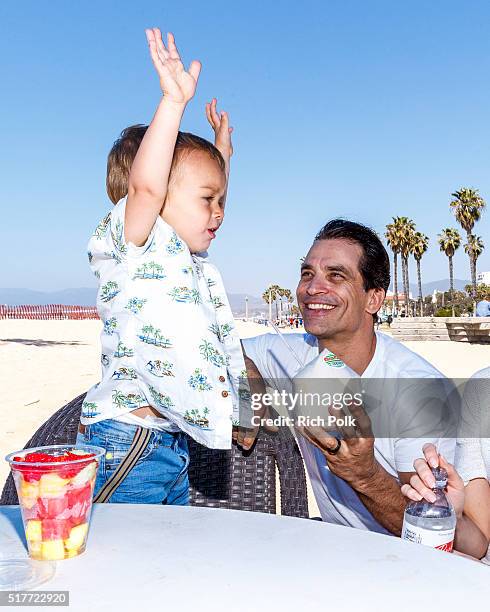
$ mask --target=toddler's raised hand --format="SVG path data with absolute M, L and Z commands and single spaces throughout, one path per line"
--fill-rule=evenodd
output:
M 231 137 L 233 130 L 233 128 L 229 126 L 229 118 L 227 112 L 222 112 L 218 114 L 216 107 L 217 103 L 217 99 L 213 98 L 212 102 L 206 104 L 206 114 L 208 121 L 213 129 L 215 134 L 215 145 L 221 153 L 227 165 L 229 160 L 233 153 L 233 149 Z
M 168 33 L 167 38 L 167 48 L 163 42 L 161 33 L 158 28 L 154 28 L 145 30 L 152 60 L 160 80 L 160 85 L 165 99 L 176 104 L 186 104 L 193 96 L 195 92 L 201 68 L 200 62 L 196 61 L 191 62 L 188 71 L 185 70 L 175 43 L 174 37 L 172 33 Z

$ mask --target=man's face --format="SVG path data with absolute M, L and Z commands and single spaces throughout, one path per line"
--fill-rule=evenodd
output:
M 224 217 L 224 199 L 226 187 L 225 175 L 216 161 L 204 152 L 195 151 L 184 157 L 176 169 L 169 185 L 167 197 L 161 216 L 177 233 L 186 243 L 192 253 L 207 251 Z
M 362 255 L 362 248 L 357 244 L 344 239 L 328 239 L 314 242 L 301 268 L 301 276 L 297 289 L 297 301 L 303 316 L 306 331 L 321 339 L 329 339 L 344 333 L 354 333 L 366 322 L 372 323 L 372 314 L 378 310 L 379 290 L 373 305 L 373 290 L 365 291 L 362 277 L 359 268 L 359 262 Z

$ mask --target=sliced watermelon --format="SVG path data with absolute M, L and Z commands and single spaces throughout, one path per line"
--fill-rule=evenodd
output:
M 55 519 L 60 517 L 68 507 L 68 500 L 67 495 L 64 495 L 60 497 L 50 498 L 39 498 L 38 502 L 39 514 L 40 519 Z
M 72 525 L 69 519 L 44 519 L 41 521 L 42 529 L 42 541 L 51 540 L 55 540 L 67 538 L 69 536 Z

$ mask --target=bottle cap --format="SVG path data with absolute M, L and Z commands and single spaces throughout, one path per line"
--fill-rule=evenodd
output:
M 448 478 L 447 472 L 444 468 L 440 467 L 431 468 L 435 479 L 435 488 L 441 489 L 446 487 Z

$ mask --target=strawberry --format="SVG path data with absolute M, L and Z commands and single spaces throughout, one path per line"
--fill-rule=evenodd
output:
M 25 454 L 24 461 L 28 462 L 43 463 L 53 463 L 62 461 L 66 461 L 66 455 L 51 455 L 47 453 L 43 452 L 33 452 Z
M 45 469 L 41 470 L 37 467 L 30 467 L 26 464 L 25 466 L 15 465 L 15 469 L 22 473 L 23 477 L 26 482 L 32 483 L 38 481 L 42 475 L 46 471 Z
M 94 457 L 95 457 L 95 453 L 83 453 L 83 454 L 78 451 L 77 453 L 70 451 L 69 450 L 67 454 L 69 460 L 73 460 L 88 459 Z
M 87 453 L 76 449 L 73 451 L 68 451 L 60 455 L 54 455 L 41 451 L 37 451 L 28 453 L 24 456 L 16 456 L 12 459 L 16 462 L 15 468 L 23 474 L 24 478 L 27 482 L 37 481 L 44 473 L 49 472 L 56 471 L 62 478 L 67 479 L 74 477 L 85 467 L 89 464 L 91 459 L 96 455 L 93 453 Z M 69 464 L 58 467 L 57 463 L 66 463 L 74 461 L 78 462 L 82 459 L 87 459 L 87 462 L 83 462 L 77 463 L 71 466 Z M 45 464 L 47 465 L 31 467 L 31 463 Z

